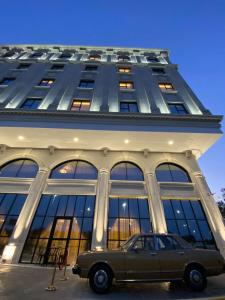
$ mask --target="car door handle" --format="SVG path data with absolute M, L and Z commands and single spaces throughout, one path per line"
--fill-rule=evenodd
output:
M 179 252 L 178 253 L 178 254 L 183 255 L 185 254 L 183 253 L 185 252 L 181 251 Z
M 152 256 L 156 256 L 158 254 L 153 252 L 149 254 Z

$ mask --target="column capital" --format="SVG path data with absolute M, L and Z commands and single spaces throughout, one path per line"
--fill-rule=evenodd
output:
M 146 171 L 145 174 L 147 175 L 154 176 L 155 174 L 155 172 L 153 171 Z
M 195 177 L 204 178 L 203 173 L 202 175 L 201 171 L 195 171 L 197 172 L 193 172 L 193 174 Z
M 101 168 L 100 170 L 99 168 L 99 174 L 105 174 L 103 173 L 108 174 L 109 174 L 109 169 L 105 168 Z
M 51 170 L 50 169 L 49 167 L 40 167 L 38 171 L 38 173 L 46 173 Z

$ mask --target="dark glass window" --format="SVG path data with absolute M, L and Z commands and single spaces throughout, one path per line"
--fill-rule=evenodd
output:
M 66 163 L 61 164 L 53 169 L 51 173 L 50 178 L 59 179 L 97 179 L 97 176 L 98 172 L 96 168 L 94 166 L 87 162 L 78 160 L 73 160 L 75 161 L 64 162 Z
M 79 87 L 82 88 L 94 88 L 94 80 L 81 80 L 79 84 Z
M 85 67 L 85 71 L 97 71 L 98 67 L 99 66 L 92 65 L 88 65 L 86 66 Z
M 42 101 L 42 99 L 40 98 L 29 98 L 31 99 L 26 99 L 23 104 L 22 104 L 20 108 L 31 110 L 34 110 L 38 108 Z
M 12 177 L 29 178 L 35 178 L 38 170 L 38 166 L 34 161 L 27 159 L 19 159 L 8 163 L 0 168 L 0 177 Z
M 46 87 L 51 87 L 53 84 L 55 80 L 56 79 L 42 79 L 39 84 L 39 86 Z
M 3 79 L 0 83 L 0 85 L 8 85 L 14 81 L 15 81 L 16 78 L 10 77 L 5 77 L 7 78 L 3 78 Z
M 152 69 L 153 74 L 157 74 L 156 75 L 158 74 L 161 75 L 165 74 L 165 70 L 162 68 L 152 68 Z
M 60 70 L 64 69 L 64 64 L 53 64 L 51 68 L 53 70 Z
M 61 54 L 59 58 L 62 59 L 67 59 L 71 58 L 72 54 L 71 56 L 71 53 L 70 53 L 65 52 Z
M 148 56 L 147 58 L 146 56 L 147 61 L 151 63 L 158 63 L 159 61 L 156 57 L 152 56 Z
M 134 113 L 139 112 L 137 103 L 135 102 L 128 101 L 124 102 L 120 102 L 120 112 L 132 112 Z
M 183 104 L 169 103 L 168 104 L 169 109 L 171 113 L 171 114 L 178 115 L 184 115 L 188 114 L 188 112 Z
M 26 70 L 27 69 L 32 65 L 27 63 L 21 63 L 23 64 L 18 64 L 20 65 L 16 68 L 19 69 Z
M 159 165 L 156 170 L 156 176 L 158 181 L 161 182 L 191 182 L 190 178 L 188 174 L 185 170 L 178 166 L 174 164 L 166 163 L 162 163 L 164 164 Z
M 46 256 L 48 256 L 48 262 L 52 263 L 53 257 L 53 253 L 56 246 L 60 246 L 63 251 L 66 247 L 69 253 L 68 260 L 68 264 L 74 264 L 78 253 L 89 250 L 91 245 L 93 221 L 95 205 L 95 196 L 90 196 L 84 195 L 80 196 L 62 195 L 42 195 L 40 202 L 33 221 L 21 256 L 21 262 L 37 264 L 43 263 Z
M 112 168 L 110 178 L 112 180 L 125 180 L 142 181 L 144 180 L 143 173 L 139 167 L 132 163 L 128 162 L 123 162 L 117 164 Z
M 187 241 L 197 247 L 209 248 L 215 249 L 216 247 L 214 239 L 212 233 L 210 229 L 204 212 L 200 201 L 180 200 L 162 200 L 167 224 L 167 228 L 169 233 L 174 233 L 178 234 L 182 237 Z
M 152 230 L 149 212 L 148 200 L 139 198 L 110 198 L 109 201 L 108 224 L 108 248 L 112 249 L 118 247 L 132 235 L 142 233 L 148 233 L 152 232 Z
M 15 53 L 15 51 L 9 51 L 5 53 L 3 57 L 8 58 L 8 57 L 12 57 Z
M 31 57 L 29 58 L 40 58 L 43 54 L 43 52 L 35 52 L 29 56 Z
M 77 99 L 73 99 L 71 107 L 71 111 L 88 111 L 90 110 L 91 102 L 90 100 L 83 100 Z
M 119 55 L 118 57 L 118 61 L 121 62 L 129 62 L 130 61 L 130 57 L 126 55 Z
M 18 218 L 26 199 L 26 195 L 22 194 L 0 194 L 0 256 L 2 253 L 4 248 L 8 243 L 10 237 L 12 233 Z

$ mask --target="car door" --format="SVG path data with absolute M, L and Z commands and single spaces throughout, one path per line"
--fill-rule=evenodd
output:
M 125 253 L 126 279 L 131 280 L 154 280 L 160 278 L 160 271 L 159 258 L 155 250 L 154 240 L 154 236 L 141 236 L 136 240 L 131 248 Z
M 159 259 L 160 269 L 160 278 L 163 279 L 178 279 L 183 278 L 183 273 L 185 266 L 187 258 L 187 256 L 186 249 L 182 247 L 179 243 L 174 237 L 170 236 L 163 235 L 155 236 L 156 240 L 156 247 Z

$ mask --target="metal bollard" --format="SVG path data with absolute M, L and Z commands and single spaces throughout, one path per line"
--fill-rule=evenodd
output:
M 56 286 L 54 285 L 55 275 L 56 275 L 57 261 L 58 260 L 57 257 L 59 254 L 59 250 L 61 249 L 57 249 L 56 254 L 54 265 L 54 267 L 52 277 L 51 282 L 48 286 L 48 287 L 44 289 L 47 291 L 56 291 Z

